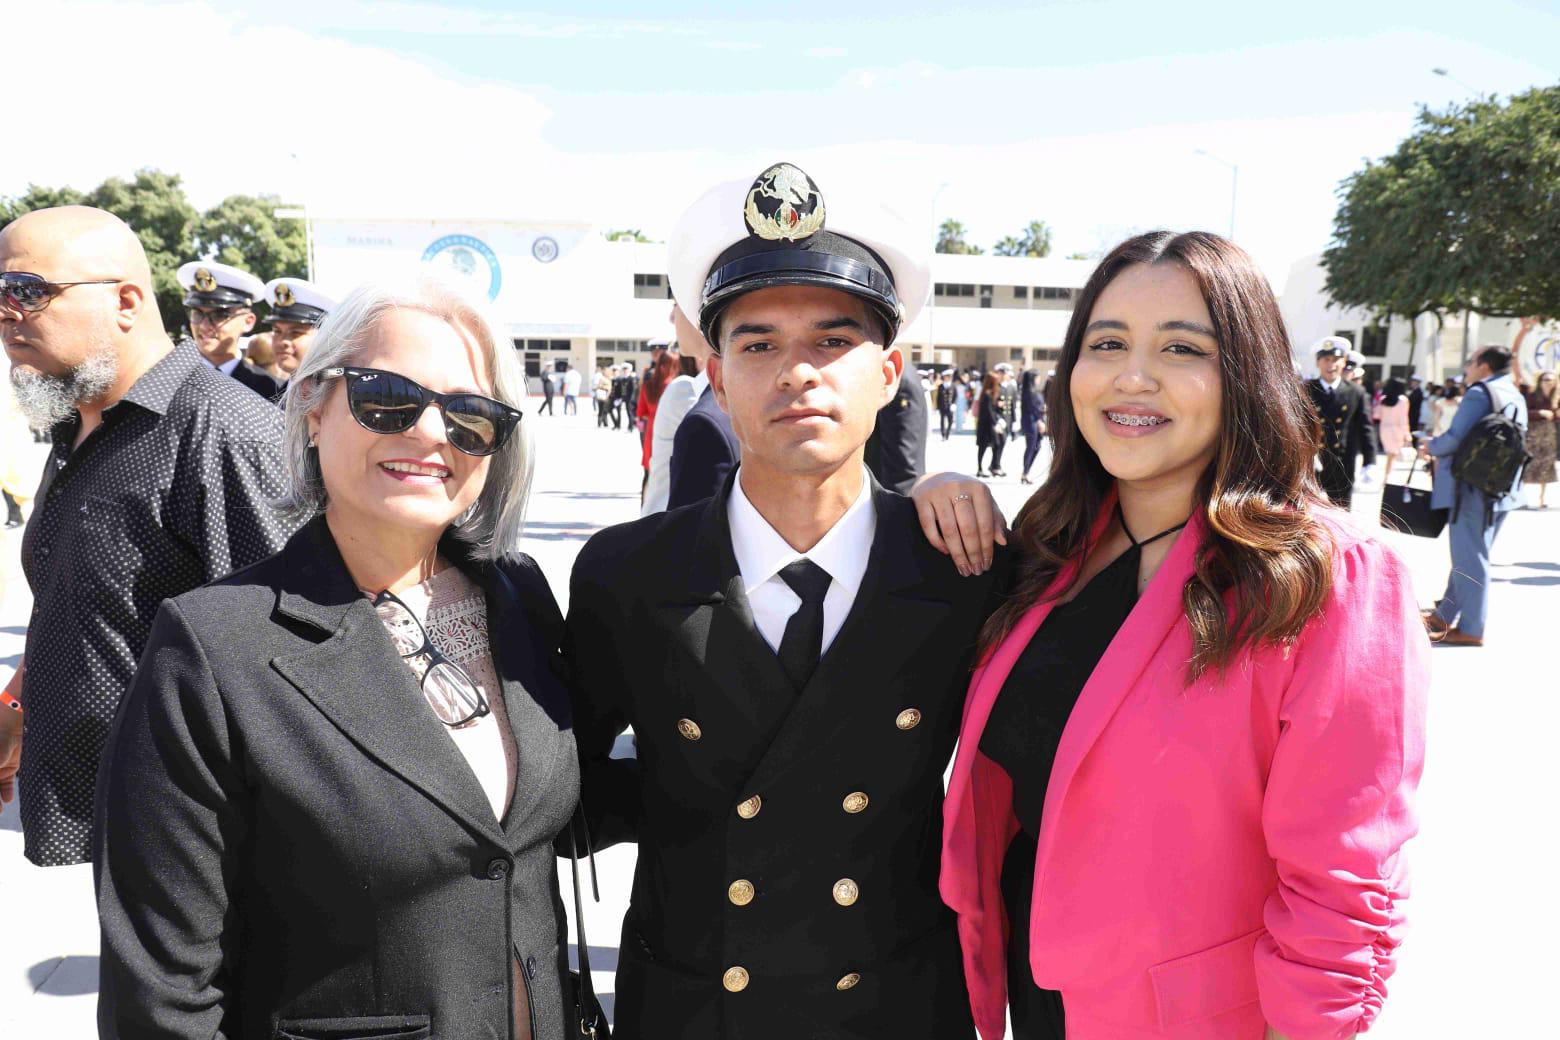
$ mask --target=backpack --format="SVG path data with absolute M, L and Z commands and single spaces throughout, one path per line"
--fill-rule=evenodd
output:
M 1479 420 L 1458 447 L 1452 462 L 1452 473 L 1458 484 L 1465 484 L 1483 493 L 1493 500 L 1508 495 L 1531 457 L 1525 447 L 1525 430 L 1515 419 L 1515 403 L 1500 406 L 1491 387 L 1486 382 L 1482 384 L 1491 400 L 1491 412 Z

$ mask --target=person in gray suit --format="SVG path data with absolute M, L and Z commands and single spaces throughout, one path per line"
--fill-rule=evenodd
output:
M 100 1036 L 415 1040 L 433 1037 L 562 1038 L 575 1035 L 554 844 L 577 806 L 578 770 L 567 688 L 555 671 L 563 620 L 536 562 L 511 550 L 520 534 L 533 452 L 519 419 L 526 386 L 517 360 L 476 311 L 447 288 L 425 281 L 403 290 L 361 287 L 332 312 L 287 389 L 285 432 L 293 511 L 313 517 L 277 556 L 163 604 L 113 733 L 97 791 L 96 873 L 102 934 Z

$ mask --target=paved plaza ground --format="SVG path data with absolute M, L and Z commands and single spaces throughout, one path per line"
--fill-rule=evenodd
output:
M 1560 673 L 1554 648 L 1560 641 L 1560 508 L 1513 513 L 1496 547 L 1492 612 L 1486 648 L 1434 650 L 1428 763 L 1420 800 L 1424 833 L 1408 847 L 1414 868 L 1411 926 L 1384 1014 L 1371 1034 L 1380 1040 L 1553 1035 L 1555 1014 L 1546 1006 L 1556 960 L 1550 941 L 1560 924 L 1553 893 L 1555 810 L 1542 808 L 1557 791 L 1555 734 L 1560 732 Z M 98 945 L 89 867 L 39 869 L 25 863 L 15 805 L 0 816 L 0 1040 L 93 1037 Z M 597 429 L 587 406 L 579 417 L 526 416 L 537 437 L 538 467 L 525 548 L 538 559 L 562 602 L 574 554 L 593 531 L 638 515 L 639 448 L 630 434 Z M 633 867 L 633 848 L 617 848 L 598 856 L 603 903 L 587 906 L 598 987 L 611 994 L 617 937 Z M 30 602 L 17 565 L 20 532 L 0 537 L 0 682 L 18 662 Z M 1421 604 L 1429 605 L 1443 587 L 1448 567 L 1446 542 L 1387 535 L 1412 568 Z M 929 462 L 933 469 L 973 469 L 974 437 L 968 430 L 944 445 L 933 435 Z M 1007 460 L 1008 477 L 993 485 L 1010 518 L 1029 492 L 1016 481 L 1021 444 L 1014 444 Z M 40 466 L 41 446 L 0 443 L 0 451 L 24 453 Z M 1379 493 L 1358 496 L 1355 510 L 1368 518 L 1379 506 Z

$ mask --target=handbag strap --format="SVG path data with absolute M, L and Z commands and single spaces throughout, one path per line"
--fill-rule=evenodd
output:
M 581 807 L 577 805 L 568 827 L 571 866 L 576 917 L 576 944 L 580 978 L 579 989 L 578 1026 L 581 1036 L 594 1039 L 597 1035 L 599 1023 L 593 1021 L 599 1004 L 595 993 L 589 958 L 589 948 L 580 885 L 578 842 L 575 828 L 576 820 L 583 835 L 590 866 L 594 899 L 600 901 L 599 888 L 593 851 L 586 822 Z

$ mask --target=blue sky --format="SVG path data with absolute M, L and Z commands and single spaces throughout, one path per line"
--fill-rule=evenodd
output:
M 784 158 L 846 169 L 927 222 L 955 215 L 985 244 L 1038 216 L 1054 224 L 1062 251 L 1097 249 L 1130 229 L 1160 225 L 1228 229 L 1230 170 L 1196 153 L 1200 148 L 1241 166 L 1235 232 L 1277 280 L 1293 259 L 1326 244 L 1337 182 L 1367 157 L 1387 153 L 1410 128 L 1416 104 L 1444 105 L 1476 90 L 1504 94 L 1560 79 L 1560 3 L 1078 3 L 948 5 L 926 3 L 644 4 L 578 3 L 550 10 L 482 0 L 453 4 L 367 0 L 272 0 L 268 4 L 62 0 L 43 6 L 39 51 L 7 60 L 56 83 L 91 109 L 110 83 L 165 115 L 143 133 L 115 132 L 87 147 L 67 133 L 0 155 L 0 193 L 32 181 L 85 183 L 146 164 L 182 171 L 197 202 L 258 189 L 305 197 L 318 209 L 465 215 L 575 216 L 662 231 L 703 184 Z M 203 93 L 220 95 L 254 145 L 225 151 L 169 115 Z M 1461 83 L 1429 71 L 1445 66 Z

